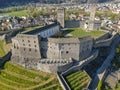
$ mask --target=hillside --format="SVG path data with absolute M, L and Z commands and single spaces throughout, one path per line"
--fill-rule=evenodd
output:
M 66 1 L 62 0 L 0 0 L 0 7 L 6 7 L 15 6 L 19 6 L 24 5 L 30 3 L 53 3 L 51 4 L 55 3 L 59 3 L 72 2 L 69 0 L 64 0 Z M 111 0 L 73 0 L 73 2 L 81 3 L 82 2 L 90 2 L 88 3 L 100 2 L 113 1 Z
M 10 43 L 11 44 L 6 44 L 4 40 L 0 40 L 0 57 L 2 57 L 6 55 L 10 50 L 12 44 Z
M 62 89 L 59 83 L 55 74 L 51 74 L 47 73 L 34 70 L 27 69 L 11 62 L 7 62 L 7 64 L 6 62 L 3 69 L 0 69 L 0 90 L 62 90 Z

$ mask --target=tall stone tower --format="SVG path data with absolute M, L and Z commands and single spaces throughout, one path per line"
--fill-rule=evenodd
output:
M 96 6 L 95 5 L 91 5 L 93 6 L 90 6 L 90 16 L 88 24 L 88 30 L 93 30 L 94 28 L 94 22 L 96 10 Z
M 59 8 L 57 12 L 57 20 L 60 24 L 63 29 L 65 25 L 65 9 L 63 8 Z

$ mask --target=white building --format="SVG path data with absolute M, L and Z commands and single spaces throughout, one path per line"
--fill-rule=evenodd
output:
M 26 33 L 27 34 L 33 34 L 31 35 L 35 34 L 39 35 L 43 38 L 47 38 L 54 35 L 58 32 L 60 31 L 60 26 L 59 25 L 54 23 L 55 24 L 51 24 L 44 27 L 42 27 L 39 29 L 34 30 Z

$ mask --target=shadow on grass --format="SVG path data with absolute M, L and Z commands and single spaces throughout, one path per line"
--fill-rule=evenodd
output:
M 68 34 L 69 34 L 75 30 L 65 30 L 61 33 L 65 36 Z
M 10 60 L 12 53 L 10 52 L 8 52 L 5 56 L 0 58 L 0 69 L 4 69 L 4 64 Z

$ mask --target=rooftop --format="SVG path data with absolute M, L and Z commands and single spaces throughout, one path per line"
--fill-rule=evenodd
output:
M 52 24 L 48 25 L 47 25 L 43 27 L 35 29 L 36 30 L 32 30 L 28 32 L 23 33 L 25 34 L 36 35 L 37 35 L 41 32 L 53 27 L 59 25 L 55 23 Z
M 72 38 L 48 38 L 48 41 L 55 43 L 65 43 L 63 42 L 68 43 L 80 43 L 80 41 L 89 40 L 91 40 L 91 36 L 83 36 L 85 37 L 76 38 L 72 37 L 74 38 L 70 37 Z

